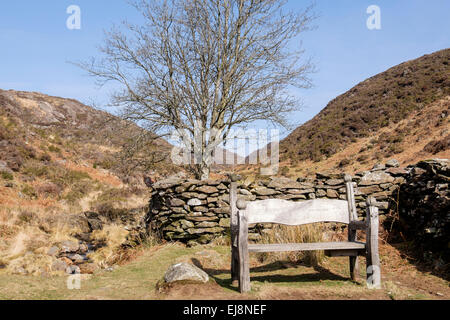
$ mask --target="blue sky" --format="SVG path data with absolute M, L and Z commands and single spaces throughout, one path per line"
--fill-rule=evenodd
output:
M 370 0 L 316 0 L 316 13 L 320 16 L 315 22 L 317 29 L 302 35 L 301 40 L 308 56 L 312 57 L 318 71 L 312 76 L 314 88 L 296 92 L 305 102 L 304 110 L 294 113 L 291 121 L 297 126 L 312 118 L 331 100 L 365 79 L 400 63 L 450 46 L 450 20 L 448 16 L 450 9 L 450 1 L 446 0 Z M 123 0 L 35 0 L 0 1 L 0 88 L 42 92 L 47 94 L 77 99 L 85 103 L 95 102 L 98 106 L 106 103 L 111 89 L 95 87 L 95 80 L 87 76 L 84 72 L 67 62 L 86 59 L 97 54 L 97 46 L 102 42 L 104 30 L 125 19 L 137 22 L 141 17 Z M 378 5 L 381 9 L 382 30 L 367 30 L 366 21 L 369 16 L 366 12 L 368 5 Z M 70 30 L 66 29 L 67 7 L 74 4 L 81 8 L 81 30 Z M 288 5 L 291 9 L 300 8 L 311 2 L 292 0 Z

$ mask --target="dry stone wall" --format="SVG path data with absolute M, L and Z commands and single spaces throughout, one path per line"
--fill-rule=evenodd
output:
M 157 182 L 154 186 L 147 219 L 148 227 L 151 231 L 159 233 L 163 239 L 190 242 L 209 243 L 212 239 L 228 234 L 230 225 L 229 181 L 207 181 L 172 179 Z M 238 186 L 238 196 L 248 201 L 261 200 L 274 198 L 295 201 L 302 201 L 320 198 L 339 199 L 346 200 L 346 189 L 342 173 L 317 173 L 315 179 L 306 179 L 300 178 L 296 180 L 277 177 L 254 182 L 241 181 Z M 365 216 L 366 198 L 371 195 L 377 199 L 381 214 L 385 214 L 396 205 L 399 190 L 410 170 L 399 168 L 398 161 L 392 160 L 385 164 L 376 165 L 371 171 L 357 173 L 353 178 L 355 189 L 355 198 L 360 216 Z M 267 224 L 254 226 L 249 233 L 249 238 L 255 240 L 273 226 Z
M 400 226 L 401 230 L 406 237 L 413 241 L 417 252 L 424 260 L 433 262 L 435 268 L 439 269 L 445 267 L 450 270 L 448 265 L 450 261 L 450 191 L 449 187 L 450 177 L 450 161 L 446 160 L 431 160 L 429 161 L 422 161 L 408 171 L 408 175 L 405 176 L 406 182 L 401 186 L 399 204 L 399 212 Z

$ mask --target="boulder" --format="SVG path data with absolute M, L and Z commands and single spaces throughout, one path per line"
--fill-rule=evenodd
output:
M 386 167 L 391 168 L 399 168 L 400 166 L 400 165 L 399 161 L 395 159 L 392 159 L 387 162 L 386 163 Z
M 68 266 L 65 271 L 66 271 L 67 274 L 81 274 L 81 272 L 80 267 L 79 267 L 75 265 L 70 265 L 72 266 Z
M 254 189 L 254 193 L 255 193 L 260 196 L 266 196 L 275 195 L 279 193 L 275 191 L 275 190 L 267 188 L 262 187 Z
M 47 252 L 48 255 L 51 256 L 55 256 L 59 255 L 60 251 L 60 248 L 57 246 L 52 246 Z
M 328 185 L 335 186 L 339 185 L 343 185 L 344 184 L 344 180 L 342 179 L 330 179 L 325 181 L 325 183 Z
M 221 233 L 225 230 L 223 228 L 219 227 L 215 227 L 211 228 L 192 228 L 187 230 L 188 233 L 192 235 L 199 234 L 205 234 L 207 233 L 212 234 L 216 234 Z
M 360 182 L 359 185 L 362 186 L 366 186 L 379 184 L 390 183 L 394 182 L 395 179 L 390 175 L 389 174 L 382 171 L 374 171 L 376 172 L 371 172 L 367 173 L 362 177 Z
M 195 199 L 190 199 L 187 204 L 190 206 L 194 207 L 195 206 L 201 206 L 202 204 L 201 200 L 194 198 Z
M 82 263 L 86 260 L 88 260 L 85 257 L 79 254 L 71 254 L 67 256 L 69 257 L 68 258 L 74 262 L 74 263 L 78 264 Z
M 316 190 L 312 188 L 313 189 L 291 189 L 286 192 L 289 194 L 296 195 L 300 195 L 312 193 Z
M 196 228 L 213 228 L 218 226 L 219 225 L 215 222 L 208 222 L 204 221 L 206 222 L 201 222 L 200 224 L 196 225 Z
M 372 169 L 372 171 L 379 171 L 387 169 L 385 168 L 387 167 L 383 164 L 378 163 L 377 165 L 376 163 Z
M 172 177 L 170 178 L 156 182 L 153 186 L 153 188 L 157 190 L 162 189 L 167 189 L 173 187 L 178 186 L 183 183 L 183 180 L 178 178 L 179 177 Z
M 103 223 L 100 218 L 97 212 L 86 212 L 85 215 L 87 219 L 89 227 L 90 227 L 91 231 L 100 230 L 104 229 L 103 228 Z
M 197 267 L 191 264 L 185 263 L 179 263 L 171 266 L 169 268 L 165 274 L 164 279 L 166 283 L 171 283 L 179 281 L 191 281 L 205 283 L 209 281 L 209 276 L 204 271 Z
M 251 196 L 252 194 L 251 192 L 245 189 L 239 189 L 239 193 L 242 195 Z
M 170 200 L 170 205 L 173 207 L 181 207 L 185 205 L 185 202 L 183 200 L 175 198 L 174 198 Z
M 190 221 L 198 222 L 211 221 L 217 221 L 220 219 L 217 217 L 212 217 L 194 216 L 187 216 L 186 219 Z
M 378 192 L 380 192 L 383 190 L 377 185 L 371 185 L 373 186 L 361 187 L 357 188 L 357 194 L 361 194 L 366 195 Z
M 339 195 L 337 191 L 332 189 L 328 189 L 327 192 L 327 197 L 330 198 L 334 199 L 339 197 Z
M 320 172 L 316 173 L 316 179 L 320 180 L 333 179 L 340 179 L 342 178 L 342 174 L 338 173 L 328 172 Z
M 69 266 L 66 262 L 59 259 L 52 263 L 51 270 L 55 272 L 56 272 L 60 271 L 65 272 L 66 270 Z
M 273 179 L 272 177 L 270 182 L 267 186 L 268 188 L 281 189 L 299 189 L 304 188 L 302 184 L 296 181 L 286 178 L 282 178 L 274 177 Z
M 197 188 L 197 191 L 202 193 L 209 194 L 213 194 L 218 192 L 219 191 L 216 187 L 207 185 L 205 186 L 204 186 Z
M 79 265 L 80 271 L 83 274 L 92 274 L 99 269 L 98 265 L 94 263 L 87 263 Z
M 78 251 L 79 249 L 79 244 L 76 242 L 67 240 L 59 243 L 58 246 L 60 248 L 60 252 L 63 253 L 74 253 Z
M 204 200 L 208 198 L 208 196 L 207 194 L 192 192 L 185 192 L 181 194 L 182 197 L 186 199 L 193 199 L 198 198 L 196 199 Z

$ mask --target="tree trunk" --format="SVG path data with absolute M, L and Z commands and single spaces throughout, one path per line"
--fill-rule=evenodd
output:
M 209 179 L 210 171 L 210 167 L 206 166 L 202 166 L 201 170 L 201 174 L 200 179 L 203 180 L 207 180 Z

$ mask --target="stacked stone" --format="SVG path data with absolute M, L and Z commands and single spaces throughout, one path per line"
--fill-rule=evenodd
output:
M 194 240 L 200 243 L 207 243 L 219 235 L 223 235 L 230 226 L 229 185 L 229 181 L 214 181 L 210 180 L 206 181 L 173 179 L 169 179 L 154 184 L 148 220 L 152 229 L 161 233 L 162 237 L 168 240 L 174 240 L 187 241 Z
M 355 181 L 357 186 L 355 190 L 355 198 L 359 215 L 365 217 L 366 200 L 369 196 L 374 197 L 377 201 L 377 205 L 382 215 L 387 213 L 392 210 L 397 210 L 397 206 L 400 187 L 405 181 L 405 177 L 408 173 L 407 169 L 399 168 L 399 164 L 397 160 L 391 160 L 384 164 L 376 164 L 371 171 L 356 173 Z
M 150 204 L 150 209 L 147 221 L 151 229 L 155 232 L 159 232 L 162 238 L 169 240 L 188 241 L 195 241 L 201 243 L 208 243 L 213 239 L 226 234 L 230 226 L 229 185 L 229 181 L 214 181 L 184 180 L 175 178 L 158 182 L 153 186 L 154 190 Z M 248 201 L 271 199 L 281 199 L 293 201 L 302 201 L 320 198 L 339 199 L 346 200 L 346 188 L 342 173 L 316 173 L 316 179 L 304 179 L 300 178 L 296 181 L 288 178 L 273 177 L 269 179 L 248 183 L 244 181 L 238 185 L 238 197 Z M 408 174 L 408 170 L 399 168 L 399 163 L 395 159 L 383 164 L 378 164 L 370 171 L 358 173 L 354 176 L 355 198 L 361 216 L 365 217 L 366 198 L 371 195 L 377 199 L 381 215 L 392 209 L 396 210 L 396 205 L 399 187 L 405 180 L 404 176 Z M 258 225 L 250 227 L 249 238 L 256 241 L 262 234 L 272 227 L 271 225 Z
M 419 162 L 416 166 L 410 168 L 409 173 L 406 178 L 406 183 L 401 187 L 400 200 L 400 211 L 401 227 L 403 232 L 409 239 L 413 239 L 416 247 L 421 256 L 426 260 L 434 262 L 436 267 L 443 266 L 449 263 L 450 259 L 450 193 L 449 189 L 450 175 L 450 164 L 449 160 L 431 160 Z

